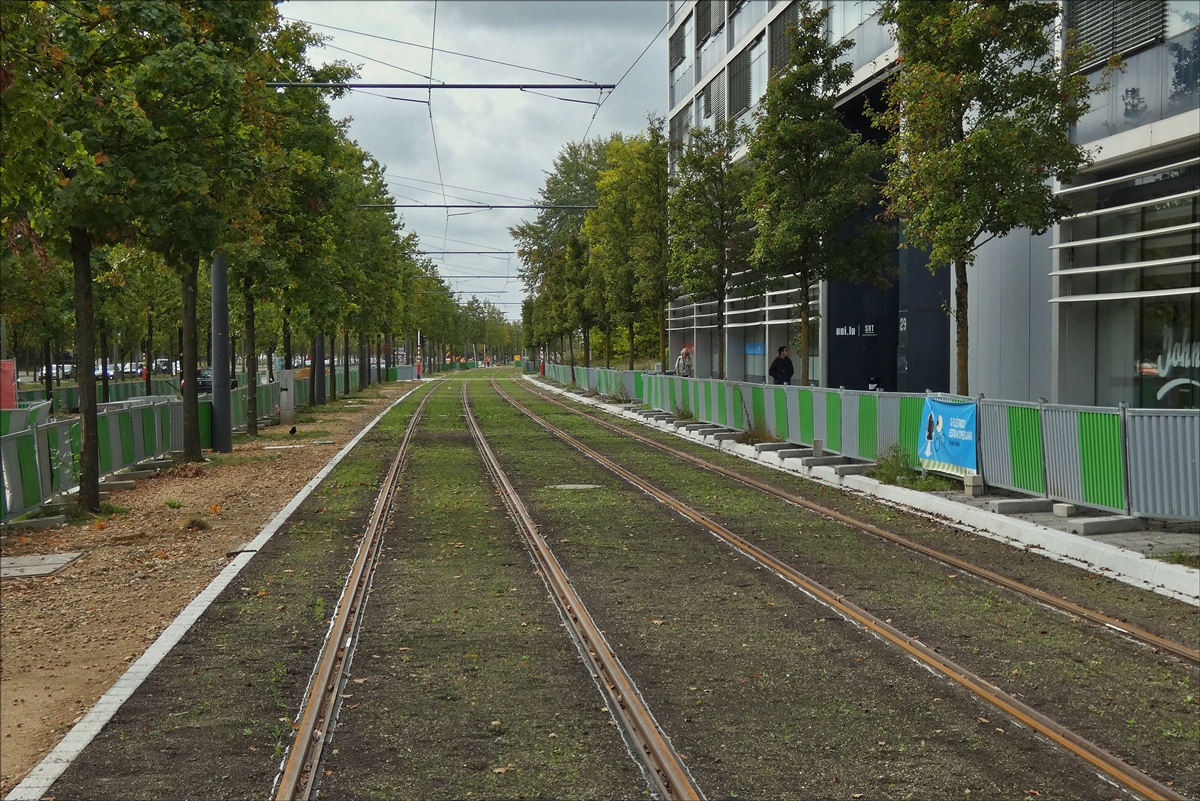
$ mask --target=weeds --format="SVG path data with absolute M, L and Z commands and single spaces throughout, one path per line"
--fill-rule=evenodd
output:
M 688 409 L 681 405 L 675 407 L 674 416 L 679 420 L 690 420 L 694 419 L 694 415 L 691 410 Z
M 891 446 L 876 458 L 876 466 L 869 475 L 883 483 L 907 487 L 927 492 L 946 491 L 956 488 L 956 483 L 950 479 L 932 474 L 923 474 L 911 464 L 911 458 L 907 450 L 897 443 Z
M 1157 555 L 1153 555 L 1154 558 L 1174 564 L 1177 564 L 1194 569 L 1200 569 L 1200 554 L 1176 551 L 1169 553 Z
M 764 421 L 756 421 L 751 427 L 737 434 L 735 441 L 742 444 L 752 445 L 760 443 L 777 442 L 781 442 L 782 440 L 768 432 Z
M 172 509 L 178 509 L 182 507 L 182 501 L 177 499 L 169 499 L 165 501 L 165 507 Z

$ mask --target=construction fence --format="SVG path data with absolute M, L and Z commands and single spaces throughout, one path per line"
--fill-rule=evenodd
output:
M 818 439 L 826 451 L 858 460 L 873 461 L 897 446 L 915 468 L 926 433 L 923 411 L 926 399 L 977 405 L 976 469 L 989 486 L 1144 518 L 1200 520 L 1200 410 L 1168 410 L 1077 406 L 965 398 L 960 396 L 857 391 L 811 387 L 779 386 L 644 373 L 641 378 L 645 405 L 667 412 L 689 414 L 698 421 L 740 431 L 757 428 L 780 440 L 810 447 Z M 547 376 L 561 383 L 570 383 L 570 367 L 547 365 Z

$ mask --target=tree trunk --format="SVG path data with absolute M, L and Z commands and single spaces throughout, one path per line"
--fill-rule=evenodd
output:
M 591 368 L 591 324 L 586 324 L 582 331 L 583 345 L 584 367 Z
M 101 338 L 101 360 L 102 374 L 101 378 L 102 384 L 102 396 L 105 403 L 110 402 L 110 385 L 108 373 L 108 346 L 106 330 L 102 328 L 100 336 Z
M 634 367 L 634 323 L 631 319 L 628 325 L 629 364 L 629 368 L 628 369 L 632 371 Z M 666 366 L 664 362 L 663 368 L 665 372 Z
M 359 392 L 363 391 L 370 382 L 370 363 L 369 359 L 366 335 L 360 331 L 358 337 L 359 379 Z
M 376 377 L 376 383 L 383 383 L 384 379 L 382 371 L 383 369 L 383 351 L 384 347 L 382 334 L 376 336 L 375 343 L 375 355 Z
M 968 290 L 967 267 L 965 260 L 955 260 L 954 265 L 956 285 L 955 290 L 955 316 L 957 340 L 956 346 L 957 366 L 957 394 L 969 397 L 969 339 L 968 316 Z
M 809 298 L 810 283 L 804 278 L 801 279 L 800 340 L 799 357 L 801 362 L 800 381 L 800 386 L 809 386 L 810 374 L 809 366 L 810 340 L 809 325 L 810 321 Z
M 327 401 L 331 403 L 337 401 L 336 374 L 336 351 L 337 347 L 336 326 L 329 338 L 329 381 L 327 397 Z
M 257 350 L 255 322 L 255 302 L 250 278 L 246 276 L 243 281 L 243 294 L 245 317 L 246 361 L 247 385 L 245 389 L 247 400 L 247 412 L 246 433 L 250 436 L 258 436 L 257 423 L 259 414 L 257 397 L 258 375 Z
M 273 347 L 267 351 L 268 362 L 267 360 L 268 379 L 268 383 L 275 383 L 274 366 L 274 358 L 275 348 Z
M 46 400 L 53 402 L 53 369 L 52 346 L 51 340 L 47 337 L 44 341 L 43 365 L 44 373 L 43 377 L 46 395 Z M 50 410 L 54 411 L 53 405 Z
M 324 351 L 324 332 L 319 332 L 313 337 L 312 348 L 312 356 L 310 362 L 310 380 L 312 385 L 311 400 L 311 405 L 315 406 L 324 405 L 326 394 Z
M 290 308 L 285 306 L 283 310 L 282 332 L 284 355 L 284 369 L 290 370 L 293 369 L 292 356 L 292 339 L 289 318 L 290 312 Z
M 92 245 L 89 232 L 83 228 L 70 228 L 70 252 L 73 264 L 74 283 L 75 339 L 75 359 L 81 430 L 81 443 L 78 502 L 81 508 L 96 513 L 100 510 L 99 481 L 98 425 L 94 370 L 95 356 L 91 255 Z
M 181 275 L 181 284 L 183 327 L 183 342 L 181 362 L 181 393 L 183 401 L 183 442 L 184 460 L 190 462 L 202 462 L 197 382 L 198 372 L 198 337 L 197 314 L 198 278 L 200 255 L 195 252 L 184 259 L 184 271 Z
M 349 396 L 351 388 L 350 361 L 350 332 L 348 326 L 343 329 L 343 376 L 344 380 L 343 395 Z M 361 373 L 361 365 L 358 372 Z
M 148 310 L 147 322 L 148 326 L 147 333 L 145 360 L 145 393 L 147 397 L 152 396 L 153 342 L 153 309 Z
M 573 337 L 573 330 L 568 335 L 569 358 L 571 382 L 572 385 L 577 385 L 575 371 L 575 355 Z

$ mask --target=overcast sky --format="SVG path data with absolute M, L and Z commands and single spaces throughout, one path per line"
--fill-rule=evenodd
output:
M 285 18 L 311 23 L 316 31 L 330 37 L 326 47 L 312 52 L 314 62 L 343 59 L 360 66 L 364 82 L 423 83 L 427 75 L 447 83 L 573 83 L 567 77 L 605 84 L 618 82 L 667 21 L 668 7 L 662 0 L 543 0 L 539 2 L 440 0 L 369 2 L 289 0 L 280 7 Z M 334 116 L 351 119 L 350 135 L 384 165 L 397 203 L 533 203 L 556 154 L 567 142 L 644 129 L 647 113 L 667 113 L 667 38 L 665 30 L 601 107 L 555 99 L 514 90 L 389 90 L 353 91 L 333 105 Z M 419 233 L 423 251 L 516 250 L 506 228 L 534 216 L 534 210 L 456 211 L 404 209 L 405 229 Z M 454 289 L 497 303 L 510 319 L 519 319 L 523 290 L 517 277 L 518 261 L 515 256 L 448 255 L 433 257 Z M 435 51 L 430 73 L 431 41 L 437 48 L 560 74 L 550 75 Z M 596 90 L 546 91 L 559 97 L 596 102 Z M 453 280 L 454 276 L 497 275 L 511 278 Z M 417 99 L 421 103 L 387 99 L 376 95 Z M 411 42 L 419 48 L 363 34 Z

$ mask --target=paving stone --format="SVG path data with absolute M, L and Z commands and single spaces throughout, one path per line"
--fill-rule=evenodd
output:
M 63 553 L 0 558 L 0 578 L 10 578 L 52 575 L 63 569 L 81 557 L 83 552 L 70 552 Z
M 841 465 L 848 464 L 849 460 L 845 457 L 839 456 L 812 456 L 801 459 L 801 465 L 808 467 Z
M 1068 521 L 1068 528 L 1071 533 L 1085 536 L 1092 535 L 1141 531 L 1147 527 L 1145 521 L 1140 518 L 1121 516 L 1078 518 Z
M 6 524 L 9 528 L 15 529 L 36 530 L 54 527 L 62 524 L 66 522 L 66 515 L 55 515 L 45 517 L 21 521 L 10 522 Z

